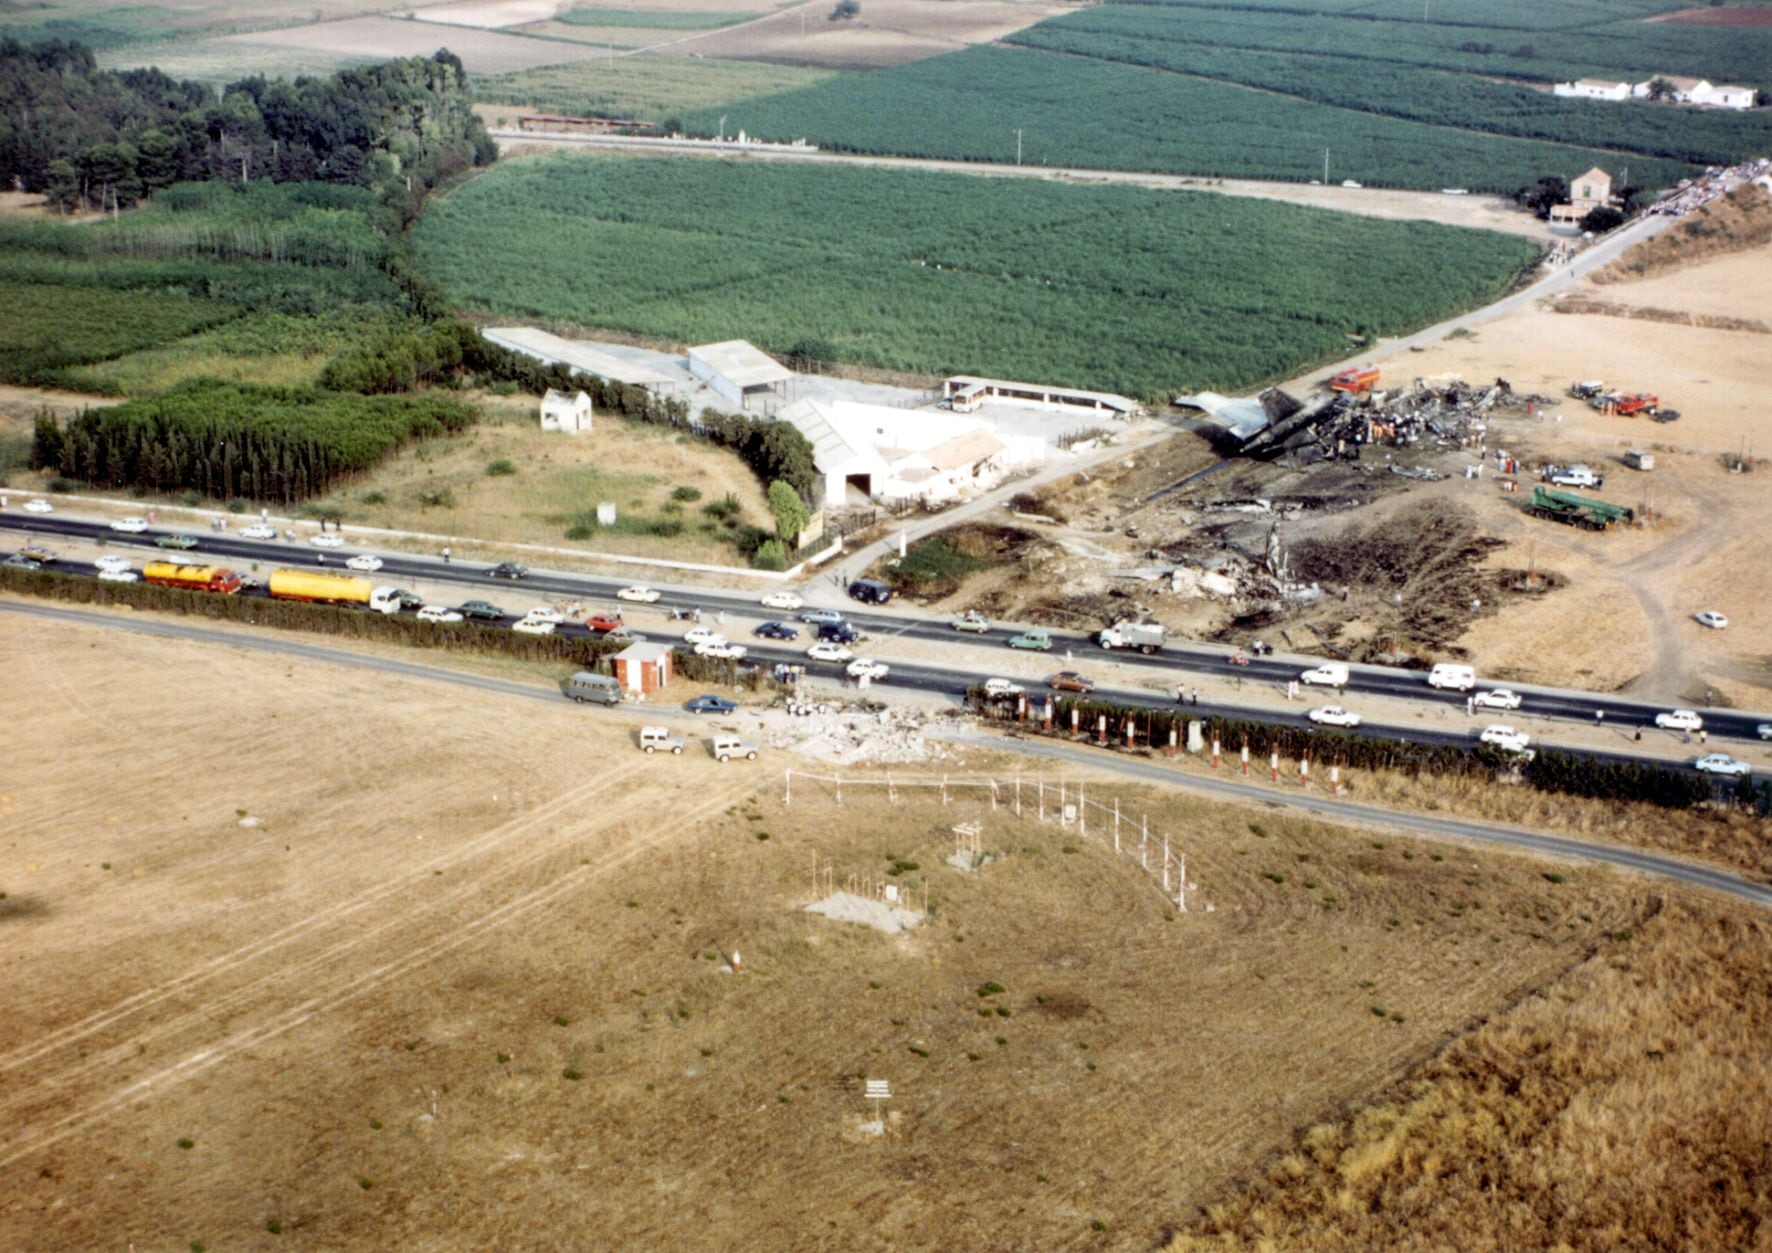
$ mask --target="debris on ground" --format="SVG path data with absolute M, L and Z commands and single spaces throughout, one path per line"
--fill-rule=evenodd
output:
M 803 697 L 765 713 L 761 724 L 764 741 L 770 747 L 792 751 L 819 761 L 835 764 L 879 763 L 884 764 L 916 762 L 953 756 L 952 748 L 928 741 L 922 731 L 927 716 L 918 709 L 872 703 L 847 704 L 834 696 L 814 702 Z
M 924 915 L 920 912 L 894 905 L 882 900 L 869 898 L 844 891 L 839 891 L 806 906 L 805 911 L 835 920 L 871 927 L 890 934 L 896 934 L 913 929 L 923 921 Z

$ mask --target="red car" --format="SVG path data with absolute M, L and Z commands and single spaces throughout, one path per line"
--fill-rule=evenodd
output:
M 601 633 L 606 633 L 622 627 L 624 623 L 620 612 L 614 613 L 595 613 L 586 619 L 586 625 L 590 630 Z
M 1062 671 L 1048 679 L 1048 686 L 1054 690 L 1075 692 L 1085 694 L 1092 692 L 1095 686 L 1093 681 L 1085 676 L 1073 671 Z

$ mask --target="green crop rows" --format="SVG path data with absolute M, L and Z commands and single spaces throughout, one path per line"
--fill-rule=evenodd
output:
M 1524 240 L 1425 224 L 1386 222 L 1204 194 L 973 179 L 969 176 L 564 156 L 505 163 L 447 195 L 420 221 L 415 242 L 426 270 L 461 304 L 501 316 L 569 322 L 694 343 L 742 337 L 779 352 L 812 337 L 828 341 L 850 362 L 929 375 L 971 371 L 1160 397 L 1173 388 L 1244 389 L 1348 354 L 1351 335 L 1400 333 L 1486 300 L 1535 254 Z

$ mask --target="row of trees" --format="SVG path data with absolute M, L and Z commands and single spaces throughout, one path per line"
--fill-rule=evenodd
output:
M 0 38 L 0 181 L 42 194 L 63 209 L 127 207 L 175 182 L 212 179 L 332 182 L 379 188 L 386 208 L 403 222 L 415 215 L 426 189 L 459 170 L 496 159 L 496 148 L 475 113 L 461 61 L 448 51 L 297 81 L 245 78 L 217 92 L 206 84 L 173 79 L 157 70 L 104 71 L 83 44 L 55 40 L 29 45 Z

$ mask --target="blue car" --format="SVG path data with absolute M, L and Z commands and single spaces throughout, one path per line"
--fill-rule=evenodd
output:
M 761 624 L 752 632 L 757 637 L 775 640 L 794 640 L 798 638 L 798 631 L 794 628 L 777 621 L 769 621 Z
M 693 713 L 703 713 L 723 715 L 732 713 L 738 708 L 737 703 L 709 694 L 703 694 L 685 703 L 684 710 Z

